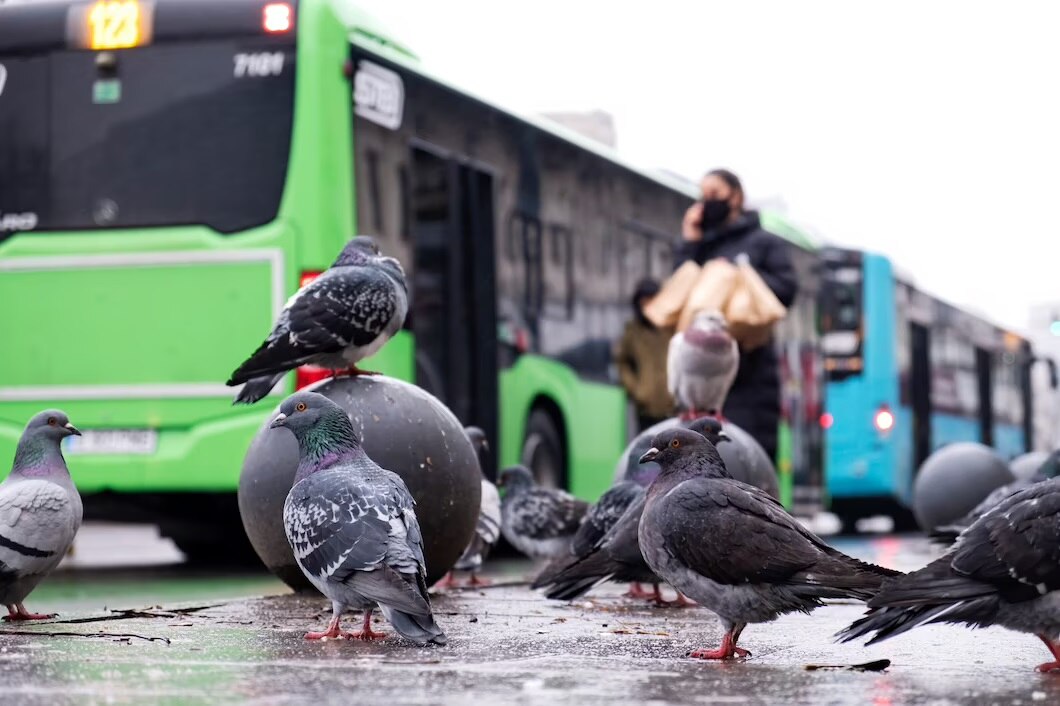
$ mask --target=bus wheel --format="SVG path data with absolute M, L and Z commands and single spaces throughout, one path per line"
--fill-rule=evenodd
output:
M 534 409 L 529 418 L 521 456 L 521 463 L 530 469 L 539 485 L 550 488 L 564 488 L 566 484 L 566 467 L 561 434 L 550 414 L 542 409 Z

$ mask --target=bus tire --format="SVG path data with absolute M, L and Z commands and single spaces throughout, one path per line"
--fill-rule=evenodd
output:
M 567 472 L 562 435 L 552 414 L 541 408 L 537 408 L 532 411 L 527 423 L 526 432 L 521 455 L 521 463 L 530 469 L 539 485 L 549 488 L 566 488 Z

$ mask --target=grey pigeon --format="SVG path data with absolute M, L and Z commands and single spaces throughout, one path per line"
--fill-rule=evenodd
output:
M 369 373 L 356 367 L 358 362 L 378 351 L 402 326 L 407 312 L 407 287 L 403 270 L 397 259 L 382 256 L 374 241 L 368 236 L 358 236 L 347 243 L 331 267 L 292 296 L 280 314 L 271 333 L 256 351 L 234 371 L 226 384 L 232 386 L 246 383 L 234 403 L 254 403 L 266 396 L 286 372 L 302 365 L 311 364 L 336 371 L 347 370 L 353 375 Z
M 947 544 L 956 540 L 959 535 L 987 512 L 1006 498 L 1019 491 L 1028 488 L 1037 483 L 1056 477 L 1060 474 L 1060 450 L 1056 450 L 1050 454 L 1030 478 L 1019 479 L 999 487 L 994 490 L 966 515 L 946 525 L 935 528 L 931 534 L 932 539 L 938 543 Z
M 640 551 L 638 531 L 646 497 L 644 488 L 654 480 L 656 474 L 652 473 L 645 477 L 635 477 L 635 481 L 625 481 L 614 486 L 590 510 L 573 543 L 574 556 L 555 560 L 534 581 L 532 588 L 550 587 L 545 593 L 546 597 L 557 600 L 575 600 L 603 581 L 629 582 L 633 584 L 628 596 L 635 598 L 649 598 L 660 604 L 664 603 L 659 588 L 659 579 L 647 565 Z M 716 445 L 730 440 L 718 420 L 705 416 L 695 424 L 695 430 Z M 640 589 L 639 583 L 653 583 L 653 592 L 647 592 Z M 600 509 L 606 502 L 608 507 Z M 683 602 L 679 595 L 678 604 Z
M 681 411 L 683 420 L 696 419 L 704 414 L 721 415 L 726 398 L 737 373 L 739 358 L 738 345 L 729 333 L 726 321 L 719 312 L 704 311 L 697 314 L 684 332 L 678 332 L 671 338 L 668 349 L 667 366 L 668 389 Z
M 731 479 L 714 445 L 700 434 L 682 429 L 659 433 L 642 459 L 656 461 L 663 470 L 649 488 L 639 528 L 640 549 L 651 570 L 678 590 L 719 615 L 726 631 L 720 649 L 693 651 L 691 657 L 705 659 L 726 659 L 749 656 L 749 652 L 735 645 L 747 623 L 768 622 L 787 612 L 811 612 L 827 598 L 869 599 L 875 594 L 884 578 L 897 575 L 895 571 L 864 563 L 832 549 L 787 513 L 778 501 L 757 487 Z
M 1005 499 L 966 529 L 949 552 L 916 572 L 885 582 L 879 593 L 868 603 L 870 611 L 838 634 L 844 643 L 874 632 L 870 645 L 928 623 L 962 623 L 974 628 L 994 625 L 1037 635 L 1048 647 L 1054 659 L 1037 667 L 1042 672 L 1060 669 L 1060 498 L 1060 477 L 1038 483 Z
M 311 392 L 299 392 L 285 399 L 270 427 L 289 429 L 299 443 L 299 465 L 283 511 L 284 528 L 297 563 L 310 582 L 333 603 L 333 618 L 325 632 L 305 634 L 307 639 L 344 637 L 368 640 L 384 636 L 371 630 L 371 615 L 376 605 L 399 634 L 418 644 L 446 644 L 447 638 L 434 621 L 427 591 L 421 533 L 410 492 L 401 477 L 379 466 L 363 451 L 347 414 L 327 397 Z M 363 631 L 343 634 L 338 628 L 341 616 L 346 608 L 364 609 Z
M 70 547 L 82 522 L 82 501 L 73 483 L 60 448 L 62 438 L 80 433 L 60 410 L 45 410 L 30 419 L 18 443 L 11 472 L 0 486 L 0 602 L 9 609 L 5 621 L 48 619 L 55 615 L 28 613 L 22 603 L 41 580 L 57 566 Z
M 454 571 L 465 571 L 470 573 L 469 586 L 488 585 L 488 581 L 476 577 L 476 573 L 480 568 L 490 549 L 496 544 L 500 537 L 501 513 L 501 503 L 499 493 L 495 485 L 486 478 L 484 472 L 484 456 L 489 450 L 488 441 L 483 431 L 478 427 L 470 426 L 465 429 L 466 435 L 476 449 L 481 477 L 481 497 L 479 514 L 474 535 L 465 551 L 445 577 L 436 584 L 435 588 L 447 588 L 459 585 L 453 575 Z
M 569 554 L 571 542 L 588 508 L 588 503 L 573 496 L 562 490 L 538 487 L 526 466 L 517 465 L 505 469 L 500 473 L 499 484 L 504 491 L 501 508 L 502 512 L 501 531 L 506 540 L 519 551 L 534 559 L 550 559 Z

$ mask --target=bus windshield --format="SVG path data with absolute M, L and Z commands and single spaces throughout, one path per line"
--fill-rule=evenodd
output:
M 0 240 L 22 230 L 58 230 L 200 224 L 226 234 L 266 223 L 276 217 L 285 179 L 291 135 L 294 81 L 294 49 L 266 39 L 242 38 L 164 44 L 117 52 L 60 51 L 0 56 Z

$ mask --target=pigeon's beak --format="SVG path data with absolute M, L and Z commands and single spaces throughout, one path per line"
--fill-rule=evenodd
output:
M 732 438 L 727 434 L 723 431 L 720 431 L 718 435 L 719 442 L 731 442 Z
M 285 422 L 288 416 L 283 413 L 279 413 L 270 424 L 270 428 L 277 428 L 285 426 Z
M 70 423 L 66 423 L 64 426 L 67 431 L 69 435 L 73 435 L 82 436 L 81 432 L 74 426 Z
M 640 457 L 639 462 L 641 464 L 647 463 L 653 461 L 660 452 L 658 448 L 652 447 Z

